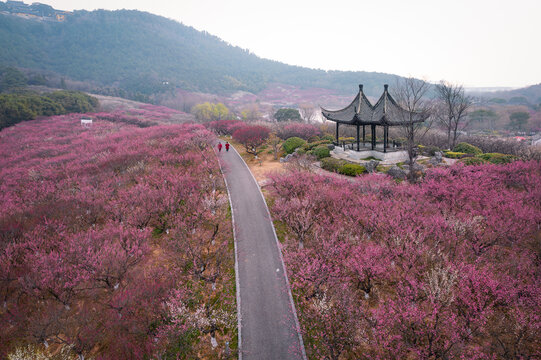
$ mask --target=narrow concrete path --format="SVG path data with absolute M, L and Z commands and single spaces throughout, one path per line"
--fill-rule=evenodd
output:
M 281 253 L 268 209 L 258 185 L 244 161 L 233 147 L 227 153 L 224 148 L 218 155 L 229 193 L 232 211 L 235 241 L 237 289 L 237 308 L 239 312 L 239 359 L 255 359 L 259 360 L 274 359 L 280 360 L 295 359 L 306 359 L 294 307 Z

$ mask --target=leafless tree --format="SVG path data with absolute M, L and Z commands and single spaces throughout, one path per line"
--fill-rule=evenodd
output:
M 392 115 L 403 124 L 399 130 L 406 139 L 406 146 L 408 154 L 410 169 L 410 181 L 415 180 L 415 175 L 414 166 L 416 155 L 416 144 L 426 133 L 429 129 L 432 123 L 430 116 L 432 112 L 432 102 L 428 99 L 427 94 L 430 88 L 429 84 L 422 80 L 411 78 L 403 78 L 398 80 L 392 92 L 393 97 L 404 111 L 396 111 Z
M 273 152 L 275 161 L 276 160 L 278 160 L 278 156 L 280 148 L 280 145 L 282 141 L 275 133 L 271 133 L 267 142 L 268 142 L 269 145 L 271 145 Z
M 260 119 L 262 115 L 260 111 L 259 105 L 257 103 L 253 103 L 244 108 L 241 112 L 241 115 L 242 119 L 250 121 L 255 121 Z
M 317 120 L 317 116 L 319 109 L 311 104 L 307 103 L 304 103 L 299 105 L 299 112 L 301 117 L 305 122 L 310 123 L 315 123 Z
M 447 134 L 448 145 L 449 149 L 453 149 L 458 138 L 460 129 L 464 129 L 467 125 L 467 118 L 468 110 L 471 106 L 473 102 L 471 97 L 466 95 L 462 86 L 463 85 L 454 85 L 445 81 L 441 81 L 435 88 L 439 103 L 435 112 L 436 121 L 441 124 Z

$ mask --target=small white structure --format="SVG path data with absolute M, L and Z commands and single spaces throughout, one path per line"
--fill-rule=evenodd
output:
M 81 120 L 81 125 L 84 127 L 88 127 L 92 126 L 93 122 L 93 119 L 89 117 L 82 117 Z

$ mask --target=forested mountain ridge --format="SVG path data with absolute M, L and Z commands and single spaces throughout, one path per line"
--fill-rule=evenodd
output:
M 283 83 L 308 88 L 314 87 L 332 89 L 344 94 L 351 94 L 359 83 L 363 83 L 368 94 L 378 96 L 383 83 L 394 83 L 396 76 L 389 74 L 366 72 L 325 71 L 287 65 L 279 62 L 260 58 L 246 50 L 231 45 L 217 37 L 162 17 L 143 12 L 130 10 L 110 11 L 99 10 L 91 12 L 77 10 L 62 22 L 47 22 L 24 19 L 0 13 L 0 64 L 51 71 L 75 80 L 91 82 L 99 86 L 112 86 L 135 92 L 150 94 L 167 90 L 176 87 L 187 90 L 214 93 L 225 93 L 241 90 L 257 93 L 271 83 Z
M 539 106 L 541 103 L 541 83 L 538 84 L 522 88 L 512 90 L 495 92 L 491 94 L 485 95 L 488 96 L 507 99 L 508 103 L 512 104 L 533 105 Z

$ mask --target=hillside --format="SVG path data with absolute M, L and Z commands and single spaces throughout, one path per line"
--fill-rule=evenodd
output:
M 491 103 L 499 104 L 520 105 L 526 105 L 536 109 L 541 103 L 541 83 L 538 84 L 516 89 L 502 89 L 495 91 L 486 91 L 483 89 L 469 89 L 469 93 L 474 96 L 489 99 Z
M 526 101 L 530 104 L 536 105 L 541 104 L 541 84 L 531 86 L 513 90 L 496 92 L 492 94 L 493 97 L 504 98 L 510 103 L 521 104 L 525 104 L 524 101 Z
M 322 88 L 335 90 L 339 93 L 351 94 L 359 83 L 364 83 L 366 93 L 375 96 L 380 95 L 382 83 L 393 83 L 396 76 L 384 73 L 328 71 L 309 69 L 260 58 L 246 50 L 231 45 L 214 36 L 165 18 L 138 11 L 76 11 L 61 22 L 31 20 L 0 12 L 0 64 L 54 72 L 78 81 L 92 82 L 97 87 L 118 87 L 127 91 L 148 94 L 162 92 L 174 88 L 211 93 L 228 93 L 240 90 L 258 93 L 270 83 L 280 83 L 307 88 Z

